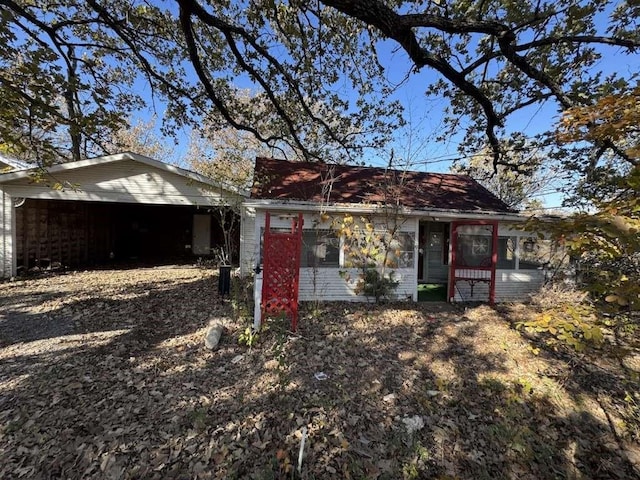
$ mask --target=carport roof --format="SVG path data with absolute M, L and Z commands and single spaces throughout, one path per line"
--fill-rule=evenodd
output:
M 5 168 L 9 168 L 11 170 L 17 170 L 29 168 L 27 164 L 19 160 L 5 155 L 0 152 L 0 173 L 2 173 L 1 170 Z
M 243 196 L 248 196 L 248 192 L 243 191 L 234 186 L 221 183 L 210 178 L 188 170 L 142 155 L 137 154 L 130 152 L 121 153 L 53 165 L 49 167 L 34 167 L 10 172 L 0 175 L 0 183 L 6 183 L 20 179 L 27 178 L 40 171 L 49 174 L 53 174 L 60 173 L 72 170 L 125 161 L 133 161 L 182 176 L 201 183 L 217 188 L 222 188 L 230 192 Z

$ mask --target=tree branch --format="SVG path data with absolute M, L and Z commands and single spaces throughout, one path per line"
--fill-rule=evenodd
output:
M 330 138 L 341 146 L 346 147 L 345 143 L 325 121 L 313 113 L 308 104 L 307 99 L 300 89 L 299 83 L 284 66 L 265 48 L 243 28 L 225 22 L 209 13 L 198 3 L 192 0 L 177 0 L 180 5 L 204 23 L 220 31 L 224 36 L 236 59 L 243 69 L 253 77 L 262 87 L 281 117 L 285 122 L 296 143 L 307 158 L 318 158 L 302 145 L 293 122 L 289 116 L 281 107 L 271 87 L 257 70 L 247 63 L 236 45 L 233 34 L 241 37 L 284 78 L 289 88 L 293 91 L 306 115 L 315 123 L 321 125 Z
M 271 138 L 265 138 L 254 128 L 236 121 L 233 117 L 223 101 L 217 94 L 206 73 L 199 56 L 195 35 L 191 21 L 191 17 L 194 13 L 191 7 L 192 2 L 179 0 L 180 8 L 179 18 L 181 28 L 185 38 L 190 60 L 199 79 L 202 83 L 207 95 L 228 123 L 236 129 L 250 132 L 258 139 L 267 144 Z M 300 144 L 299 140 L 296 136 L 297 143 Z
M 491 101 L 477 86 L 467 80 L 463 74 L 455 69 L 444 59 L 428 51 L 420 46 L 416 37 L 410 26 L 404 23 L 402 17 L 378 0 L 367 1 L 331 0 L 322 0 L 323 3 L 379 29 L 383 35 L 398 42 L 409 56 L 417 68 L 428 66 L 435 69 L 464 93 L 475 100 L 483 110 L 486 120 L 485 132 L 494 153 L 494 162 L 498 164 L 501 154 L 501 147 L 494 130 L 502 125 L 502 120 L 497 114 Z M 443 24 L 448 21 L 443 19 Z M 493 28 L 497 28 L 497 23 Z

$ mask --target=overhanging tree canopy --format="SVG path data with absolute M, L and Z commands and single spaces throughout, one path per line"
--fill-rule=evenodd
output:
M 156 4 L 142 0 L 73 0 L 53 4 L 47 1 L 1 0 L 0 37 L 8 47 L 0 55 L 3 67 L 0 77 L 2 115 L 12 121 L 1 123 L 2 142 L 21 149 L 37 143 L 45 152 L 61 148 L 50 139 L 64 124 L 69 134 L 68 149 L 73 157 L 101 148 L 100 133 L 121 121 L 118 113 L 135 109 L 146 99 L 139 92 L 145 83 L 153 96 L 166 102 L 165 126 L 168 131 L 214 111 L 221 122 L 249 132 L 271 146 L 287 145 L 309 159 L 356 155 L 366 146 L 380 146 L 402 122 L 400 106 L 391 99 L 395 87 L 386 78 L 393 66 L 380 47 L 386 42 L 402 51 L 413 66 L 411 76 L 428 69 L 438 75 L 425 75 L 425 92 L 450 99 L 447 122 L 451 132 L 458 131 L 464 116 L 467 145 L 475 150 L 488 143 L 493 149 L 495 163 L 510 163 L 501 153 L 501 137 L 510 131 L 508 123 L 514 112 L 551 101 L 560 109 L 593 104 L 598 97 L 628 87 L 638 72 L 601 73 L 600 56 L 614 52 L 622 59 L 633 56 L 639 44 L 640 5 L 634 1 L 534 1 L 476 0 L 390 1 L 374 0 L 218 1 L 178 0 Z M 237 87 L 249 85 L 256 90 L 256 109 L 251 102 L 238 101 Z M 633 162 L 608 139 L 598 144 Z

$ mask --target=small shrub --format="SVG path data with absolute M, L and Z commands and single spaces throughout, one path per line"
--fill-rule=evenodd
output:
M 363 294 L 368 297 L 374 298 L 376 302 L 383 300 L 391 300 L 394 292 L 399 284 L 399 282 L 393 279 L 393 272 L 390 272 L 388 276 L 384 276 L 375 268 L 365 268 L 362 273 L 357 286 L 355 290 L 357 294 Z
M 238 344 L 245 345 L 250 348 L 254 346 L 257 342 L 259 338 L 259 333 L 254 330 L 253 326 L 249 326 L 238 336 Z
M 565 286 L 551 285 L 542 288 L 537 294 L 532 297 L 532 304 L 541 310 L 534 319 L 518 323 L 516 327 L 525 330 L 530 333 L 548 334 L 547 343 L 552 344 L 560 342 L 570 346 L 577 351 L 583 351 L 587 344 L 598 345 L 604 340 L 597 309 L 587 299 L 587 293 Z
M 570 304 L 580 304 L 587 300 L 588 293 L 580 290 L 572 286 L 554 283 L 544 285 L 544 286 L 530 297 L 532 305 L 536 306 L 543 310 L 554 308 L 559 305 Z

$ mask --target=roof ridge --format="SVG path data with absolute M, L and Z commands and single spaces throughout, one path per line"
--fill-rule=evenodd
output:
M 424 175 L 447 176 L 456 177 L 466 177 L 475 180 L 467 174 L 448 172 L 432 172 L 415 170 L 391 168 L 385 167 L 362 165 L 354 165 L 343 163 L 324 162 L 302 161 L 290 160 L 259 156 L 260 157 L 256 157 L 256 161 L 261 160 L 265 160 L 271 162 L 281 162 L 293 165 L 334 166 L 350 169 L 359 169 L 385 171 L 389 171 L 410 173 L 414 173 Z

